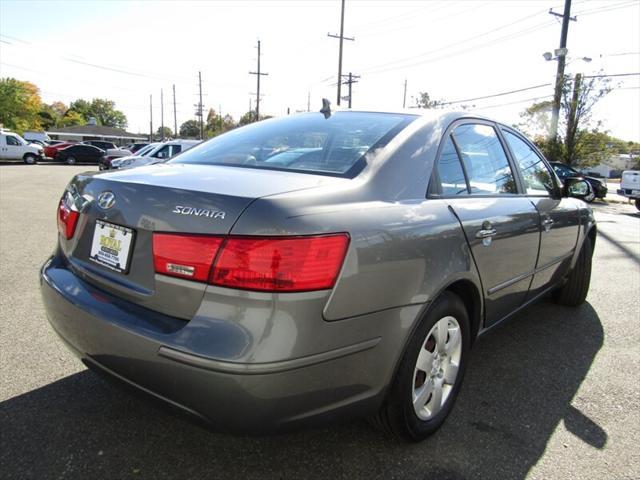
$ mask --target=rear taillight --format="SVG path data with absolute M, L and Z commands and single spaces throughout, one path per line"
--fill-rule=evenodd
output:
M 345 257 L 349 241 L 348 234 L 340 234 L 298 237 L 217 237 L 175 234 L 154 234 L 153 241 L 155 270 L 159 273 L 202 281 L 207 281 L 211 284 L 230 288 L 274 292 L 292 292 L 328 289 L 333 287 Z
M 223 240 L 221 237 L 216 237 L 197 235 L 169 234 L 161 234 L 155 233 L 153 237 L 153 252 L 155 272 L 204 282 L 208 279 L 213 261 Z
M 79 218 L 79 212 L 68 206 L 64 196 L 60 201 L 58 209 L 58 230 L 67 240 L 72 238 L 74 234 L 78 218 Z

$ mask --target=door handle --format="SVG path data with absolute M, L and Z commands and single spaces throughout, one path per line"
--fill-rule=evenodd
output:
M 479 230 L 476 234 L 476 238 L 481 239 L 491 238 L 492 237 L 496 235 L 497 231 L 493 228 L 488 228 L 490 229 L 483 229 Z
M 554 222 L 554 220 L 548 217 L 542 221 L 542 225 L 546 233 L 547 232 L 551 229 L 551 228 Z

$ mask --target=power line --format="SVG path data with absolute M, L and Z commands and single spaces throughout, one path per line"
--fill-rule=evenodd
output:
M 445 102 L 440 105 L 448 105 L 460 103 L 465 103 L 471 101 L 480 100 L 490 98 L 498 97 L 511 94 L 540 88 L 550 86 L 552 83 L 544 83 L 546 84 L 541 84 L 533 86 L 518 89 L 479 97 L 472 98 L 461 100 Z

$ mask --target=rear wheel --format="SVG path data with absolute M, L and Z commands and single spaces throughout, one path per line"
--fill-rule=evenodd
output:
M 635 199 L 635 205 L 638 210 L 640 210 L 640 199 Z
M 75 165 L 77 162 L 76 158 L 72 156 L 68 156 L 66 160 L 66 164 L 71 165 Z
M 433 304 L 413 335 L 401 362 L 385 403 L 373 421 L 375 425 L 401 438 L 411 441 L 420 441 L 436 431 L 442 424 L 450 412 L 459 391 L 464 373 L 470 342 L 468 314 L 462 300 L 456 295 L 450 292 L 444 292 Z
M 590 238 L 586 238 L 584 242 L 576 264 L 572 270 L 565 284 L 554 292 L 553 297 L 556 303 L 567 306 L 576 307 L 584 303 L 589 289 L 590 283 L 592 260 L 592 247 Z
M 23 158 L 24 162 L 27 164 L 31 165 L 36 164 L 37 160 L 37 157 L 33 154 L 25 154 Z

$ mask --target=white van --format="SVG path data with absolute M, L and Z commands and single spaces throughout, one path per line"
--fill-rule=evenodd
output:
M 43 144 L 51 141 L 51 139 L 46 132 L 40 131 L 24 131 L 23 138 L 28 142 L 37 142 Z
M 617 191 L 618 194 L 626 197 L 635 200 L 635 205 L 638 210 L 640 210 L 640 171 L 636 170 L 630 170 L 628 171 L 623 171 L 621 179 L 620 187 Z
M 19 135 L 13 132 L 4 129 L 0 131 L 0 160 L 21 160 L 28 164 L 34 164 L 39 160 L 43 160 L 43 148 L 41 145 L 33 144 L 29 144 Z

